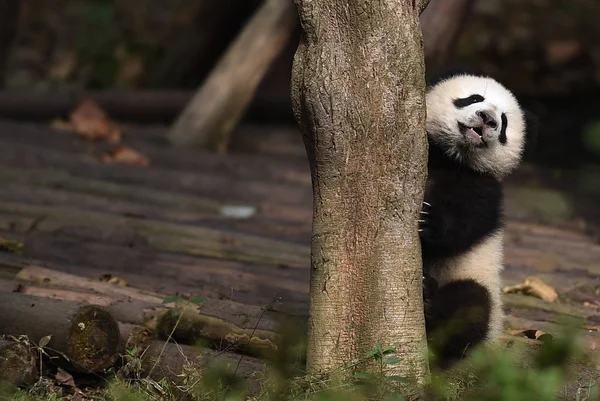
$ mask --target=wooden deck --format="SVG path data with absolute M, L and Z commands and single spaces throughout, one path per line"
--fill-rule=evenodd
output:
M 131 287 L 162 294 L 199 294 L 218 302 L 221 308 L 247 306 L 255 311 L 270 304 L 275 308 L 306 315 L 308 300 L 312 196 L 310 178 L 301 137 L 293 128 L 245 126 L 233 138 L 236 145 L 229 155 L 221 156 L 194 149 L 172 149 L 165 145 L 163 128 L 126 127 L 124 143 L 149 157 L 152 163 L 147 167 L 102 163 L 96 157 L 107 146 L 82 140 L 73 133 L 55 130 L 46 126 L 0 121 L 0 238 L 23 241 L 23 253 L 0 252 L 0 277 L 10 277 L 10 272 L 23 266 L 35 265 L 90 278 L 108 274 L 124 279 Z M 597 292 L 600 285 L 600 244 L 579 230 L 537 224 L 525 218 L 514 196 L 519 187 L 514 184 L 507 189 L 507 232 L 505 281 L 507 285 L 519 283 L 528 275 L 537 275 L 557 290 L 560 298 L 553 304 L 521 295 L 506 295 L 509 328 L 551 330 L 559 312 L 580 316 L 591 326 L 600 326 L 600 297 Z M 247 207 L 236 211 L 251 212 L 248 218 L 231 217 L 231 205 Z M 597 331 L 591 330 L 585 334 L 593 342 L 597 337 Z

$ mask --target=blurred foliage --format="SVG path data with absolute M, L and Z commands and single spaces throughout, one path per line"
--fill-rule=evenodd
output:
M 519 188 L 516 194 L 516 200 L 519 206 L 527 211 L 529 215 L 537 219 L 542 222 L 551 224 L 563 222 L 571 218 L 573 211 L 570 200 L 567 195 L 561 192 L 549 189 L 541 188 Z
M 583 142 L 585 147 L 591 152 L 600 155 L 600 121 L 595 121 L 585 126 L 583 133 Z

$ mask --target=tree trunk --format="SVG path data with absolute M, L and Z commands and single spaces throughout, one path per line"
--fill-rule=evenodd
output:
M 419 22 L 421 7 L 408 0 L 391 0 L 375 2 L 297 0 L 304 34 L 295 58 L 292 85 L 292 99 L 296 117 L 301 128 L 311 167 L 314 199 L 309 329 L 307 368 L 310 374 L 330 371 L 357 358 L 361 358 L 378 343 L 395 347 L 403 363 L 387 367 L 386 373 L 412 378 L 422 385 L 427 369 L 421 280 L 422 274 L 420 245 L 417 229 L 426 177 L 427 147 L 425 127 L 425 87 L 422 37 Z M 409 395 L 418 389 L 419 385 L 410 387 Z
M 291 0 L 266 0 L 231 46 L 197 93 L 187 106 L 172 128 L 169 137 L 172 143 L 178 145 L 196 144 L 222 152 L 226 150 L 231 132 L 236 127 L 255 91 L 271 63 L 284 47 L 297 24 L 297 19 Z

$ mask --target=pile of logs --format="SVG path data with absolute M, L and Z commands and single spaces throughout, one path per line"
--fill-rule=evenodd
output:
M 0 283 L 0 339 L 0 382 L 9 382 L 17 386 L 31 385 L 39 378 L 41 370 L 49 366 L 58 367 L 71 374 L 100 374 L 110 368 L 122 368 L 120 373 L 124 372 L 128 358 L 139 358 L 141 363 L 135 377 L 145 377 L 158 381 L 165 378 L 176 384 L 185 379 L 182 373 L 188 367 L 192 366 L 201 370 L 209 364 L 218 363 L 240 378 L 250 379 L 254 373 L 264 371 L 263 363 L 255 357 L 277 348 L 278 337 L 275 333 L 275 322 L 265 318 L 262 308 L 215 300 L 207 300 L 195 303 L 181 299 L 169 299 L 159 294 L 140 291 L 123 285 L 85 278 L 36 266 L 28 265 L 7 271 L 3 268 Z M 199 340 L 203 340 L 214 347 L 195 347 Z M 217 351 L 215 345 L 221 348 L 226 347 L 226 351 Z M 258 384 L 248 381 L 251 387 Z

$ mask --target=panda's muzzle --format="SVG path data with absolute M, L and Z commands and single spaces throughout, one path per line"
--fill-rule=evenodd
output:
M 484 128 L 483 124 L 476 126 L 468 126 L 462 123 L 458 122 L 459 130 L 465 139 L 466 144 L 471 146 L 478 147 L 487 147 L 487 144 L 483 136 Z

